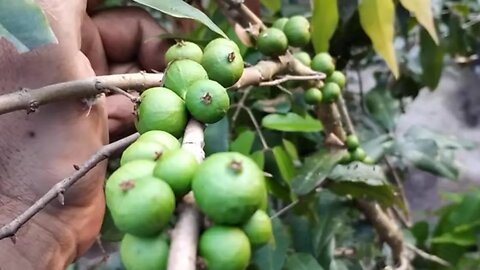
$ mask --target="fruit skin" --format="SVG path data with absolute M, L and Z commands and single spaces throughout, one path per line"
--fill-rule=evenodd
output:
M 352 134 L 351 134 L 347 136 L 346 141 L 347 148 L 351 151 L 352 151 L 359 147 L 359 140 L 357 136 Z
M 275 56 L 283 55 L 286 51 L 288 47 L 288 43 L 287 38 L 284 33 L 280 30 L 275 28 L 268 28 L 260 33 L 257 40 L 257 47 L 260 52 L 265 55 L 274 57 Z
M 218 226 L 213 226 L 206 230 L 201 236 L 199 242 L 199 252 L 201 256 L 206 264 L 208 270 L 243 270 L 248 266 L 251 255 L 251 248 L 248 238 L 242 230 L 236 227 Z
M 153 172 L 154 176 L 166 182 L 171 187 L 177 198 L 181 198 L 191 190 L 191 182 L 199 164 L 194 155 L 190 152 L 184 149 L 179 149 L 177 150 L 171 151 L 165 154 L 162 158 L 156 165 Z
M 188 86 L 197 81 L 204 79 L 208 79 L 208 75 L 203 66 L 196 62 L 192 60 L 186 59 L 173 61 L 169 64 L 165 72 L 164 83 L 165 87 L 173 91 L 180 97 L 184 100 L 187 90 Z
M 152 176 L 142 178 L 130 179 L 119 182 L 107 181 L 106 188 L 106 199 L 107 205 L 111 212 L 112 217 L 116 226 L 122 231 L 133 235 L 145 237 L 154 235 L 158 233 L 167 225 L 173 214 L 175 207 L 175 196 L 169 185 L 165 182 Z
M 264 199 L 266 191 L 266 186 L 263 173 L 252 159 L 242 154 L 234 152 L 223 152 L 214 154 L 208 157 L 200 166 L 192 182 L 192 188 L 197 204 L 204 214 L 214 222 L 218 224 L 235 225 L 246 222 L 254 213 L 259 207 Z
M 312 61 L 310 56 L 307 52 L 301 51 L 297 52 L 296 51 L 293 55 L 294 57 L 305 65 L 310 67 Z
M 306 103 L 311 105 L 315 105 L 319 104 L 322 100 L 322 93 L 320 89 L 313 87 L 314 88 L 309 88 L 304 94 L 304 98 Z
M 339 161 L 338 163 L 341 164 L 347 164 L 351 162 L 352 161 L 351 154 L 350 152 L 346 152 Z
M 168 148 L 162 144 L 148 141 L 136 141 L 126 148 L 122 154 L 120 164 L 122 166 L 129 162 L 136 160 L 149 160 L 156 161 L 160 159 L 168 150 Z
M 362 148 L 358 147 L 352 153 L 351 151 L 352 160 L 359 161 L 364 161 L 367 156 L 366 153 Z
M 334 71 L 331 75 L 326 78 L 325 82 L 332 82 L 337 84 L 342 89 L 344 88 L 346 84 L 346 80 L 345 76 L 342 72 L 338 71 Z
M 165 55 L 165 59 L 166 63 L 170 63 L 171 61 L 185 59 L 189 59 L 194 61 L 200 63 L 203 55 L 202 49 L 196 44 L 192 42 L 186 41 L 181 41 L 176 44 L 172 46 L 166 51 Z
M 311 38 L 310 27 L 310 23 L 305 17 L 301 16 L 293 16 L 288 20 L 283 29 L 284 32 L 288 40 L 288 44 L 295 47 L 301 47 L 305 46 L 309 43 Z
M 156 164 L 154 161 L 148 160 L 135 160 L 124 165 L 120 167 L 112 173 L 106 182 L 106 187 L 110 185 L 117 185 L 126 180 L 133 179 L 137 179 L 147 177 L 153 175 L 153 171 Z
M 327 83 L 323 86 L 322 90 L 323 96 L 323 101 L 327 103 L 330 103 L 336 101 L 341 94 L 341 92 L 340 88 L 337 84 L 333 83 Z
M 196 119 L 204 123 L 215 123 L 222 119 L 225 115 L 230 105 L 230 99 L 225 88 L 217 82 L 212 80 L 201 80 L 192 84 L 188 89 L 185 99 L 186 105 L 191 115 Z
M 137 130 L 142 134 L 151 130 L 162 130 L 167 132 L 176 137 L 180 137 L 183 133 L 187 122 L 187 111 L 184 101 L 177 95 L 169 89 L 162 87 L 154 87 L 156 88 L 151 88 L 143 92 L 141 96 L 141 102 L 137 109 L 137 121 L 135 122 Z
M 312 58 L 311 68 L 316 71 L 322 72 L 329 76 L 335 71 L 335 65 L 331 56 L 327 53 L 320 53 L 316 55 L 315 55 L 313 59 Z
M 167 148 L 167 149 L 172 150 L 179 149 L 181 145 L 179 141 L 173 136 L 169 133 L 164 131 L 158 130 L 153 130 L 144 133 L 137 139 L 137 143 L 139 141 L 145 141 L 157 143 L 161 144 Z
M 209 79 L 216 81 L 225 87 L 231 86 L 239 80 L 244 70 L 244 64 L 242 56 L 237 45 L 235 49 L 228 41 L 217 41 L 213 44 L 208 44 L 205 49 L 201 63 L 208 75 Z
M 168 244 L 163 235 L 145 238 L 133 236 L 135 235 L 126 234 L 121 242 L 120 249 L 120 255 L 123 264 L 127 270 L 166 270 L 167 266 L 169 250 Z
M 375 162 L 370 156 L 366 156 L 363 160 L 363 163 L 371 165 L 375 164 Z
M 270 242 L 273 237 L 273 230 L 271 220 L 267 213 L 261 210 L 257 210 L 251 218 L 243 225 L 242 229 L 246 234 L 252 246 L 257 247 L 264 245 Z
M 204 51 L 210 50 L 218 46 L 225 46 L 229 47 L 233 49 L 237 52 L 240 53 L 240 49 L 237 44 L 233 41 L 228 39 L 222 38 L 217 38 L 212 40 L 205 46 Z
M 287 18 L 283 17 L 285 18 L 280 18 L 275 21 L 272 25 L 272 28 L 276 28 L 280 30 L 283 30 L 285 25 L 288 21 L 288 18 Z

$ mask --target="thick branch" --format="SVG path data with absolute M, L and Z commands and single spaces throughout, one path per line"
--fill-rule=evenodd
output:
M 158 73 L 154 74 L 148 73 L 135 73 L 133 74 L 125 74 L 102 76 L 86 79 L 66 82 L 50 85 L 41 88 L 33 89 L 25 89 L 0 96 L 0 114 L 3 114 L 18 110 L 27 110 L 27 112 L 34 112 L 40 105 L 70 99 L 82 98 L 97 95 L 110 90 L 107 86 L 114 86 L 123 89 L 132 89 L 139 90 L 160 85 L 164 74 Z
M 81 166 L 73 165 L 71 166 L 77 170 L 72 175 L 55 184 L 52 188 L 25 211 L 9 223 L 0 228 L 0 239 L 7 237 L 13 237 L 22 226 L 36 214 L 48 205 L 53 200 L 58 197 L 62 202 L 63 195 L 66 190 L 73 185 L 98 164 L 104 160 L 111 156 L 111 154 L 128 146 L 138 138 L 139 134 L 137 133 L 125 138 L 104 146 Z
M 344 142 L 346 137 L 343 129 L 341 117 L 337 106 L 333 103 L 323 103 L 318 106 L 316 111 L 318 119 L 323 123 L 325 132 L 327 134 L 327 138 L 331 133 L 335 135 L 338 139 Z

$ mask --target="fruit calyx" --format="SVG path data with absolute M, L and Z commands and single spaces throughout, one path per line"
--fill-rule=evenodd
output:
M 126 192 L 130 190 L 135 187 L 135 183 L 134 180 L 125 180 L 127 181 L 122 181 L 119 185 L 120 189 L 124 192 Z
M 202 95 L 202 99 L 201 97 L 203 103 L 207 105 L 211 104 L 212 102 L 212 97 L 208 91 L 203 97 Z
M 241 172 L 243 168 L 242 163 L 241 161 L 233 160 L 232 160 L 229 165 L 230 169 L 236 173 L 240 173 Z
M 227 58 L 230 63 L 234 61 L 236 57 L 235 54 L 236 53 L 232 51 L 232 53 L 231 51 L 228 55 L 228 58 Z

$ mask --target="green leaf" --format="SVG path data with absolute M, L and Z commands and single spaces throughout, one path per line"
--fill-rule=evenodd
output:
M 323 269 L 318 263 L 312 255 L 304 253 L 296 253 L 294 254 L 289 256 L 285 265 L 285 270 L 323 270 Z
M 439 42 L 434 23 L 434 20 L 432 12 L 432 7 L 431 0 L 400 0 L 401 4 L 408 10 L 416 17 L 418 22 L 424 27 L 431 37 L 435 44 L 439 44 Z
M 308 115 L 304 117 L 294 113 L 289 113 L 285 115 L 277 114 L 270 114 L 266 116 L 262 120 L 262 126 L 269 129 L 288 132 L 317 132 L 323 129 L 321 122 L 315 119 Z
M 14 45 L 18 52 L 23 53 L 51 43 L 57 43 L 58 41 L 55 36 L 42 9 L 32 0 L 17 0 L 15 1 L 4 1 L 0 2 L 0 38 L 4 37 L 5 38 Z
M 475 149 L 477 145 L 470 141 L 458 138 L 454 136 L 443 134 L 440 132 L 433 130 L 427 128 L 422 126 L 413 126 L 408 129 L 405 133 L 404 137 L 409 140 L 418 140 L 423 139 L 430 140 L 434 140 L 438 147 L 442 149 L 463 149 L 470 150 Z
M 261 151 L 257 151 L 251 154 L 250 156 L 255 162 L 262 170 L 264 169 L 265 161 L 265 157 L 263 151 L 259 150 Z
M 311 24 L 312 42 L 316 53 L 324 52 L 328 52 L 330 40 L 336 30 L 339 19 L 339 14 L 337 6 L 337 0 L 313 0 L 313 12 L 311 20 Z
M 370 158 L 372 158 L 375 162 L 381 159 L 385 154 L 389 152 L 392 147 L 393 143 L 393 140 L 390 134 L 383 134 L 379 136 L 372 139 L 368 141 L 362 142 L 361 146 L 365 151 Z
M 282 139 L 282 142 L 285 149 L 288 154 L 294 163 L 295 164 L 299 162 L 300 162 L 300 160 L 296 146 L 290 141 L 286 139 Z
M 275 113 L 284 114 L 288 113 L 291 109 L 292 108 L 292 104 L 291 100 L 286 96 L 288 95 L 280 95 L 273 99 L 264 99 L 258 100 L 253 103 L 252 108 L 256 109 L 256 110 L 268 113 Z
M 253 131 L 247 130 L 243 132 L 236 138 L 236 140 L 231 143 L 230 148 L 231 151 L 242 153 L 242 154 L 247 155 L 249 154 L 253 145 L 255 138 L 255 134 Z
M 454 245 L 467 247 L 474 246 L 477 242 L 476 235 L 475 233 L 471 231 L 466 231 L 468 232 L 456 233 L 447 233 L 440 236 L 434 237 L 431 239 L 431 243 L 436 244 L 454 244 Z
M 389 90 L 382 87 L 376 87 L 367 93 L 365 97 L 365 102 L 368 110 L 371 116 L 381 125 L 386 129 L 390 131 L 394 129 L 396 122 L 396 120 L 400 113 L 400 104 L 398 100 L 392 97 L 391 93 Z
M 444 62 L 444 49 L 439 45 L 435 44 L 434 40 L 428 34 L 424 29 L 420 33 L 420 60 L 422 68 L 422 72 L 421 79 L 423 83 L 431 89 L 435 89 L 438 85 L 442 73 Z
M 186 18 L 193 19 L 200 22 L 206 26 L 213 31 L 227 39 L 227 36 L 208 16 L 201 11 L 194 7 L 181 0 L 133 0 L 136 2 L 147 6 L 169 15 L 175 17 L 182 18 Z
M 228 135 L 229 133 L 229 122 L 226 116 L 219 121 L 213 124 L 208 125 L 205 130 L 204 134 L 205 138 L 205 145 L 204 149 L 206 153 L 206 155 L 210 155 L 214 153 L 228 151 L 229 139 Z
M 306 158 L 303 166 L 302 166 L 292 182 L 293 191 L 299 195 L 304 195 L 310 192 L 323 182 L 327 178 L 331 171 L 338 162 L 346 152 L 346 150 L 335 149 L 329 150 L 324 149 Z
M 394 39 L 394 30 L 395 8 L 392 0 L 361 0 L 359 7 L 360 22 L 364 30 L 369 37 L 373 44 L 373 46 L 377 53 L 383 57 L 396 79 L 399 77 L 399 69 L 398 67 L 393 43 Z
M 291 240 L 290 236 L 281 221 L 277 218 L 272 220 L 273 233 L 274 237 L 274 241 L 263 247 L 254 251 L 252 255 L 252 263 L 260 269 L 263 270 L 281 270 L 284 265 L 288 247 L 290 246 Z
M 285 221 L 288 225 L 292 238 L 292 248 L 299 252 L 309 253 L 314 254 L 314 250 L 312 240 L 312 232 L 309 220 L 306 215 L 296 215 L 292 214 L 288 215 Z
M 273 153 L 276 163 L 281 175 L 285 182 L 290 183 L 295 175 L 295 168 L 293 162 L 291 158 L 282 146 L 277 146 L 272 149 Z
M 272 13 L 276 13 L 276 12 L 280 11 L 282 5 L 282 1 L 280 0 L 261 0 L 262 5 L 263 5 L 269 9 Z

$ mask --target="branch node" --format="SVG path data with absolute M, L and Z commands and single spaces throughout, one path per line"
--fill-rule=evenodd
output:
M 13 234 L 10 238 L 10 239 L 14 245 L 15 245 L 17 241 L 17 237 L 16 234 Z
M 65 205 L 65 199 L 64 192 L 65 194 L 65 189 L 60 189 L 58 193 L 57 198 L 60 204 L 63 206 Z
M 80 168 L 77 164 L 73 164 L 73 168 L 78 171 Z
M 30 100 L 27 110 L 27 115 L 35 112 L 38 110 L 39 106 L 40 105 L 38 101 L 32 100 L 31 102 Z

